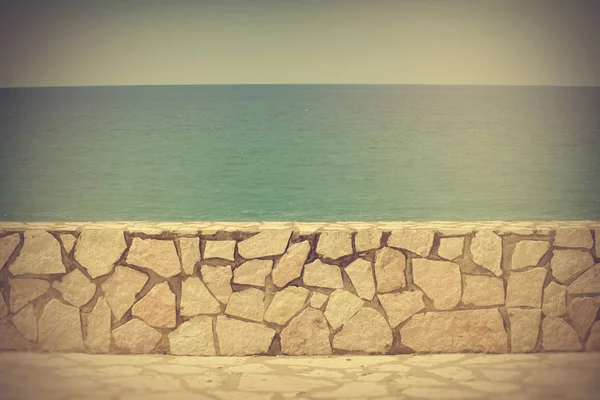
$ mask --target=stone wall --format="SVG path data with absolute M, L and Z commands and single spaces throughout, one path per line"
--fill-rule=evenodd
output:
M 489 353 L 600 350 L 600 222 L 488 223 L 344 223 L 324 224 L 272 223 L 179 223 L 5 223 L 0 224 L 0 350 L 108 353 L 166 353 L 176 355 L 246 355 L 255 354 L 318 355 L 360 353 L 370 354 L 484 352 Z

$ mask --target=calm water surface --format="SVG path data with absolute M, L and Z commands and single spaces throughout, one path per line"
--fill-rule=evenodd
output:
M 362 220 L 563 220 L 600 219 L 600 88 L 444 86 L 277 85 L 181 86 L 0 89 L 0 221 L 41 221 L 146 220 L 169 221 L 204 220 L 248 221 L 253 220 L 339 221 Z

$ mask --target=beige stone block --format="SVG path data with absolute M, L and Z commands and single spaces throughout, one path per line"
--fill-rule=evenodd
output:
M 229 301 L 225 310 L 225 314 L 242 318 L 262 323 L 264 314 L 264 292 L 255 288 L 250 288 L 241 291 L 232 293 L 230 297 Z
M 73 351 L 78 352 L 83 351 L 83 338 L 80 315 L 78 308 L 66 305 L 57 300 L 53 299 L 47 303 L 39 320 L 38 325 L 38 342 L 41 348 L 46 351 L 65 352 Z
M 584 297 L 582 298 L 575 298 L 571 300 L 568 309 L 568 313 L 572 325 L 581 338 L 585 338 L 596 317 L 597 314 L 600 307 L 600 301 L 596 298 Z
M 325 303 L 328 299 L 328 296 L 324 294 L 317 292 L 312 292 L 312 294 L 310 300 L 310 306 L 316 309 L 320 309 Z
M 393 339 L 392 331 L 389 325 L 383 316 L 377 311 L 371 308 L 363 308 L 351 318 L 335 336 L 333 340 L 333 348 L 341 350 L 358 352 L 373 353 L 386 353 L 391 347 Z
M 272 279 L 274 284 L 279 287 L 283 287 L 293 280 L 298 278 L 301 276 L 303 267 L 311 248 L 309 241 L 302 241 L 302 242 L 291 244 L 286 252 L 275 265 L 272 274 Z
M 356 251 L 358 252 L 362 252 L 380 248 L 381 246 L 382 231 L 378 229 L 360 229 L 356 234 L 354 239 Z
M 33 304 L 29 304 L 11 318 L 14 325 L 21 334 L 28 340 L 35 342 L 37 339 L 37 320 L 35 314 Z
M 27 351 L 31 349 L 31 343 L 24 338 L 21 334 L 14 326 L 10 321 L 10 318 L 2 318 L 0 321 L 0 350 L 23 351 Z
M 318 259 L 313 262 L 305 265 L 304 268 L 303 281 L 305 285 L 310 286 L 335 289 L 343 287 L 343 283 L 340 269 L 338 266 L 324 263 Z
M 368 301 L 372 300 L 375 294 L 375 284 L 372 263 L 363 259 L 358 258 L 345 268 L 345 272 L 349 277 L 353 286 L 360 298 Z
M 543 255 L 547 253 L 550 248 L 550 243 L 546 241 L 525 240 L 517 243 L 512 256 L 511 267 L 512 270 L 519 270 L 528 267 L 536 267 Z
M 546 317 L 542 322 L 542 345 L 545 350 L 552 351 L 578 351 L 584 347 L 580 342 L 577 332 L 561 318 L 555 317 Z
M 597 259 L 600 259 L 600 229 L 595 229 L 595 255 Z M 0 268 L 1 270 L 1 265 Z
M 447 353 L 470 352 L 507 353 L 507 335 L 501 315 L 497 309 L 480 309 L 478 310 L 469 310 L 434 312 L 414 315 L 400 330 L 401 343 L 417 352 L 436 352 Z
M 566 312 L 566 292 L 567 288 L 553 281 L 548 284 L 548 285 L 543 292 L 543 298 L 542 311 L 546 316 L 557 317 L 564 315 Z
M 557 228 L 554 242 L 554 246 L 560 247 L 579 248 L 583 248 L 590 249 L 594 246 L 592 235 L 590 229 L 579 229 Z
M 285 252 L 292 232 L 289 228 L 284 230 L 264 230 L 246 240 L 242 241 L 238 244 L 238 251 L 241 256 L 246 259 L 250 259 L 280 255 Z
M 535 349 L 538 339 L 540 329 L 541 313 L 541 309 L 527 309 L 509 308 L 508 311 L 509 320 L 511 325 L 511 334 L 510 338 L 511 342 L 511 352 L 516 353 L 527 353 L 531 352 Z
M 96 285 L 89 280 L 79 269 L 75 269 L 63 276 L 62 281 L 54 281 L 52 287 L 61 292 L 63 299 L 69 303 L 77 307 L 80 307 L 88 303 L 93 297 L 97 289 Z
M 445 310 L 455 307 L 461 299 L 462 287 L 460 268 L 458 264 L 452 262 L 421 259 L 416 258 L 412 260 L 413 266 L 413 276 L 414 282 L 432 301 L 436 309 Z
M 196 316 L 187 321 L 182 323 L 177 329 L 168 334 L 168 338 L 170 347 L 170 352 L 172 355 L 187 356 L 214 356 L 216 353 L 214 342 L 213 323 L 212 317 L 204 316 Z
M 51 284 L 48 281 L 41 279 L 17 278 L 13 279 L 9 277 L 8 279 L 9 287 L 9 301 L 10 311 L 14 313 L 18 312 L 21 309 L 34 300 L 46 293 Z
M 281 339 L 281 348 L 282 354 L 291 355 L 308 355 L 312 356 L 319 355 L 328 355 L 332 353 L 331 344 L 329 340 L 330 331 L 324 316 L 322 312 L 313 308 L 307 308 L 294 318 L 286 328 L 284 328 L 280 335 Z
M 85 339 L 85 344 L 89 352 L 106 354 L 110 352 L 111 334 L 111 312 L 108 303 L 104 297 L 100 297 L 88 317 Z
M 352 243 L 352 232 L 346 231 L 326 231 L 320 233 L 316 249 L 317 253 L 326 258 L 336 259 L 353 254 Z
M 364 301 L 358 297 L 351 293 L 342 289 L 337 289 L 329 296 L 329 300 L 324 314 L 333 330 L 336 330 L 343 325 L 362 308 Z
M 162 334 L 144 322 L 138 319 L 132 319 L 123 325 L 114 329 L 112 333 L 114 340 L 116 346 L 132 354 L 148 354 L 153 353 L 162 336 Z
M 284 325 L 303 308 L 310 293 L 310 291 L 302 287 L 289 286 L 284 289 L 276 293 L 265 313 L 264 320 L 270 322 L 280 325 Z
M 59 242 L 50 233 L 40 230 L 24 231 L 24 243 L 18 256 L 9 267 L 9 271 L 14 275 L 35 274 L 52 274 L 65 273 L 66 269 L 62 262 L 61 247 Z
M 234 261 L 235 250 L 236 246 L 236 241 L 226 241 L 228 240 L 221 241 L 207 240 L 205 244 L 204 255 L 203 253 L 204 259 L 208 259 L 217 258 L 232 261 Z
M 374 268 L 377 292 L 380 293 L 384 293 L 406 287 L 406 282 L 405 272 L 406 266 L 406 257 L 401 251 L 392 249 L 388 247 L 384 247 L 376 252 Z
M 542 302 L 542 290 L 546 276 L 548 271 L 544 268 L 535 268 L 528 271 L 520 272 L 513 272 L 509 275 L 507 284 L 506 307 L 528 307 L 541 308 Z
M 69 234 L 63 234 L 59 235 L 60 242 L 61 242 L 66 253 L 69 254 L 75 245 L 76 239 L 73 235 Z
M 195 316 L 201 314 L 219 314 L 221 311 L 220 304 L 210 292 L 199 278 L 195 277 L 189 277 L 182 282 L 182 292 L 180 302 L 180 315 L 185 316 Z
M 174 242 L 170 240 L 143 239 L 135 237 L 127 256 L 127 263 L 144 268 L 149 269 L 153 271 L 162 277 L 168 278 L 177 275 L 182 271 L 181 266 Z
M 91 229 L 82 231 L 78 239 L 75 247 L 74 258 L 80 265 L 86 269 L 90 277 L 94 278 L 111 273 L 115 264 L 122 256 L 127 246 L 125 240 L 123 231 L 119 230 L 99 229 Z
M 591 268 L 586 271 L 580 276 L 570 285 L 568 286 L 567 290 L 569 294 L 595 294 L 600 293 L 600 262 Z
M 231 283 L 233 276 L 232 268 L 230 265 L 224 266 L 216 266 L 202 265 L 200 268 L 201 275 L 204 282 L 209 290 L 216 299 L 223 304 L 227 304 L 232 293 Z
M 265 280 L 267 276 L 271 272 L 273 264 L 273 260 L 250 260 L 245 262 L 233 271 L 233 282 L 239 284 L 256 286 L 261 287 L 265 287 Z
M 7 305 L 4 299 L 3 293 L 0 290 L 0 319 L 1 319 L 7 316 L 9 312 L 8 306 Z
M 407 250 L 422 257 L 427 257 L 431 250 L 434 238 L 434 231 L 421 229 L 399 229 L 397 230 L 393 230 L 388 240 L 388 246 Z
M 600 351 L 600 321 L 596 321 L 593 325 L 591 329 L 590 333 L 585 345 L 585 351 Z M 596 236 L 597 238 L 600 236 Z
M 578 250 L 554 250 L 550 265 L 551 266 L 552 274 L 559 283 L 566 283 L 579 273 L 588 269 L 594 265 L 594 260 L 590 253 Z
M 200 239 L 198 237 L 194 237 L 190 238 L 178 238 L 181 260 L 181 264 L 184 274 L 188 275 L 192 275 L 195 269 L 195 265 L 199 262 L 201 258 L 200 249 Z
M 470 249 L 472 256 L 474 262 L 479 265 L 489 270 L 497 276 L 501 276 L 502 274 L 501 264 L 502 256 L 502 238 L 490 230 L 482 230 L 477 232 L 476 232 L 471 242 Z
M 267 353 L 275 334 L 275 331 L 261 324 L 239 321 L 222 315 L 217 317 L 216 330 L 220 351 L 220 355 L 233 356 L 262 354 Z
M 111 276 L 100 285 L 108 303 L 116 320 L 119 321 L 135 302 L 135 297 L 142 289 L 148 280 L 148 276 L 141 272 L 128 267 L 120 266 L 116 266 Z
M 269 375 L 251 374 L 243 374 L 240 378 L 238 388 L 245 392 L 268 392 L 272 393 L 299 392 L 301 391 L 306 392 L 316 388 L 323 388 L 335 386 L 335 383 L 318 379 L 311 379 L 302 377 Z
M 464 247 L 464 237 L 454 237 L 450 238 L 440 238 L 440 245 L 438 249 L 438 256 L 447 260 L 453 260 L 462 255 Z
M 416 313 L 425 309 L 425 306 L 423 302 L 423 293 L 420 291 L 404 291 L 406 292 L 383 294 L 379 294 L 378 297 L 381 304 L 388 318 L 389 324 L 393 329 Z
M 499 278 L 486 276 L 474 275 L 464 275 L 464 286 L 462 298 L 462 302 L 466 305 L 481 306 L 503 305 L 505 301 L 505 296 L 503 280 Z
M 132 315 L 139 318 L 151 326 L 157 328 L 176 328 L 176 312 L 175 295 L 171 290 L 168 283 L 165 281 L 156 285 L 143 297 L 132 306 Z
M 12 234 L 10 235 L 4 236 L 0 238 L 0 271 L 1 271 L 16 248 L 20 242 L 20 238 L 19 234 Z

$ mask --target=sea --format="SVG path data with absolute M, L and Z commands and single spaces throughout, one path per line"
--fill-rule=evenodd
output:
M 600 87 L 380 85 L 193 85 L 189 86 L 140 86 L 21 88 L 0 89 L 0 221 L 491 221 L 600 220 Z

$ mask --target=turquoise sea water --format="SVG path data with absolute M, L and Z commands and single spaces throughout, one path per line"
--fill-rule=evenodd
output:
M 235 85 L 227 86 L 173 86 L 0 89 L 0 221 L 81 221 L 108 220 L 207 221 L 294 220 L 298 221 L 455 220 L 563 220 L 600 219 L 600 88 L 355 85 Z

